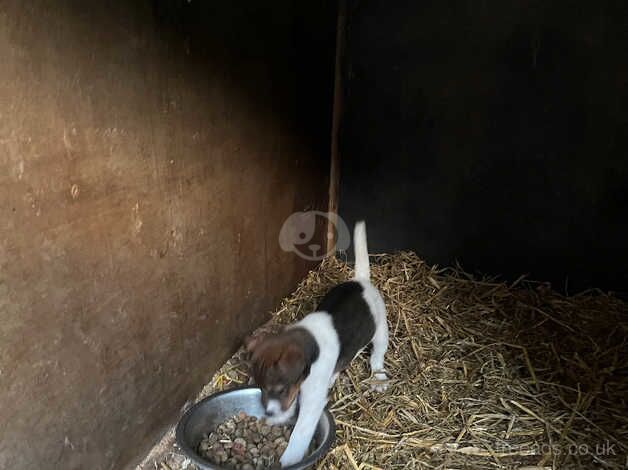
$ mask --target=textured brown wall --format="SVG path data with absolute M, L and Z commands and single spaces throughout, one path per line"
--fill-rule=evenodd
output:
M 294 255 L 282 252 L 276 240 L 283 220 L 295 210 L 327 207 L 327 183 L 335 14 L 330 2 L 304 2 L 297 13 L 292 2 L 239 2 L 235 5 L 195 1 L 131 2 L 24 2 L 12 0 L 0 4 L 0 323 L 0 468 L 114 469 L 132 465 L 239 342 L 300 279 L 308 267 Z

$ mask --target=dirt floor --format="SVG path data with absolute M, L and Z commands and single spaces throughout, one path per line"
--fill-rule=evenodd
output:
M 332 388 L 329 405 L 338 426 L 336 446 L 319 464 L 317 469 L 538 469 L 627 468 L 628 459 L 628 305 L 609 294 L 593 291 L 569 297 L 554 292 L 549 286 L 520 279 L 511 284 L 469 276 L 460 269 L 441 269 L 424 264 L 414 253 L 372 256 L 372 280 L 381 291 L 387 304 L 391 341 L 385 364 L 392 378 L 390 389 L 380 394 L 370 390 L 366 353 L 357 358 Z M 328 259 L 305 279 L 291 296 L 285 300 L 264 329 L 273 331 L 313 310 L 321 296 L 335 283 L 351 278 L 351 267 L 336 259 Z M 138 469 L 178 470 L 195 468 L 177 449 L 171 429 Z M 199 399 L 213 392 L 249 382 L 247 358 L 241 349 L 226 363 L 201 392 Z

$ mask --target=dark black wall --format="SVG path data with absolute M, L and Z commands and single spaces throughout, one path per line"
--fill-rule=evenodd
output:
M 353 3 L 349 17 L 345 71 L 345 107 L 341 137 L 340 214 L 349 222 L 366 217 L 371 252 L 413 248 L 430 262 L 446 264 L 459 260 L 465 268 L 512 278 L 527 272 L 534 278 L 559 282 L 561 290 L 568 277 L 569 291 L 594 286 L 627 291 L 628 239 L 628 9 L 624 1 L 601 2 L 490 0 L 479 2 L 362 1 Z

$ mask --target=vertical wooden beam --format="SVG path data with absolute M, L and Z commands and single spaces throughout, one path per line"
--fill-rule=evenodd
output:
M 336 38 L 335 73 L 331 138 L 331 148 L 329 190 L 329 201 L 328 205 L 329 219 L 327 229 L 326 252 L 329 257 L 335 255 L 336 234 L 335 230 L 338 214 L 339 172 L 339 135 L 343 103 L 343 84 L 345 48 L 345 36 L 347 17 L 347 0 L 339 0 L 338 5 L 337 31 Z

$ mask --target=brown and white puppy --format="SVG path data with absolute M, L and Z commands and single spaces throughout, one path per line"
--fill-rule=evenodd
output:
M 373 388 L 378 391 L 385 391 L 387 378 L 384 368 L 384 357 L 388 344 L 388 328 L 384 302 L 380 294 L 370 281 L 370 271 L 364 222 L 358 222 L 354 230 L 355 276 L 352 280 L 338 285 L 328 292 L 314 312 L 288 327 L 279 335 L 254 337 L 247 340 L 247 347 L 252 354 L 253 377 L 262 390 L 262 401 L 271 423 L 284 423 L 293 416 L 298 404 L 299 410 L 297 420 L 287 448 L 281 458 L 282 467 L 302 461 L 327 401 L 328 390 L 333 384 L 338 375 L 362 349 L 371 342 L 373 346 L 370 358 L 371 371 L 377 381 Z

